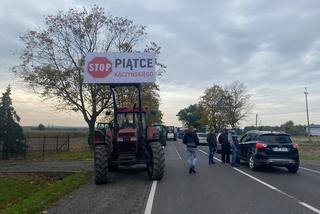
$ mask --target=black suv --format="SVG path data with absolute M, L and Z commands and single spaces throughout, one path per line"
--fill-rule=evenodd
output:
M 299 166 L 299 160 L 298 145 L 293 143 L 289 135 L 281 132 L 259 131 L 248 131 L 241 139 L 239 145 L 238 154 L 240 159 L 244 160 L 249 162 L 249 166 L 251 170 L 256 170 L 260 166 L 264 165 L 273 166 L 283 166 L 287 168 L 289 172 L 294 173 L 298 172 Z

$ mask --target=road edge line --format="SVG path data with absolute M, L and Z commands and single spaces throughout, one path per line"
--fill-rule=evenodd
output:
M 149 195 L 147 202 L 147 203 L 144 214 L 151 214 L 152 210 L 153 203 L 156 189 L 157 183 L 156 179 L 155 181 L 153 181 Z
M 308 208 L 313 211 L 319 214 L 320 214 L 320 210 L 316 209 L 315 207 L 311 206 L 310 205 L 305 203 L 306 202 L 299 202 L 299 204 L 307 208 Z
M 199 151 L 206 155 L 208 155 L 208 153 L 200 149 L 199 150 Z M 213 158 L 219 162 L 223 162 L 221 160 L 215 157 Z
M 309 171 L 320 174 L 320 171 L 315 170 L 303 167 L 299 167 L 299 168 L 304 170 Z
M 245 172 L 237 168 L 233 167 L 232 167 L 233 169 L 250 178 L 277 192 L 290 198 L 295 200 L 301 205 L 310 210 L 316 212 L 314 213 L 320 214 L 320 210 L 302 201 L 301 201 L 295 197 L 290 195 L 275 187 L 274 186 L 267 183 Z M 199 149 L 200 152 L 207 155 L 208 153 Z M 214 158 L 216 159 L 220 161 L 218 158 Z
M 182 158 L 176 148 L 174 144 L 172 144 L 174 148 L 174 149 L 178 155 L 179 159 L 182 160 Z

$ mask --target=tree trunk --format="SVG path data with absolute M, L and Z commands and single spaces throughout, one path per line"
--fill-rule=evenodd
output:
M 94 148 L 95 132 L 95 120 L 91 119 L 90 123 L 88 124 L 89 128 L 89 132 L 88 143 L 91 150 L 95 149 Z

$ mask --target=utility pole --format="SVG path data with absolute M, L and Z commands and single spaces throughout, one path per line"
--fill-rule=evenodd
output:
M 307 87 L 305 87 L 305 93 L 304 91 L 306 103 L 306 107 L 307 121 L 307 126 L 308 134 L 309 144 L 311 141 L 311 136 L 310 131 L 309 118 L 308 105 L 308 101 L 307 97 L 308 95 Z
M 258 114 L 256 114 L 256 129 L 258 126 Z

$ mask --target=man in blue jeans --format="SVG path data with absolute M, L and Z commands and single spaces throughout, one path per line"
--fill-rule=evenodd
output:
M 228 134 L 228 141 L 230 144 L 232 151 L 232 155 L 231 166 L 235 167 L 239 167 L 238 163 L 237 165 L 238 148 L 238 141 L 237 143 L 236 139 L 233 139 L 232 134 L 230 131 Z
M 195 165 L 197 161 L 197 147 L 199 143 L 199 139 L 198 139 L 197 135 L 192 127 L 190 127 L 186 132 L 183 138 L 183 145 L 184 143 L 187 147 L 188 158 L 189 170 L 189 174 L 194 173 L 196 173 L 195 169 Z
M 216 150 L 217 146 L 217 141 L 215 132 L 215 128 L 211 128 L 211 132 L 207 134 L 207 140 L 209 148 L 209 165 L 211 165 L 215 163 L 214 160 L 214 154 Z

